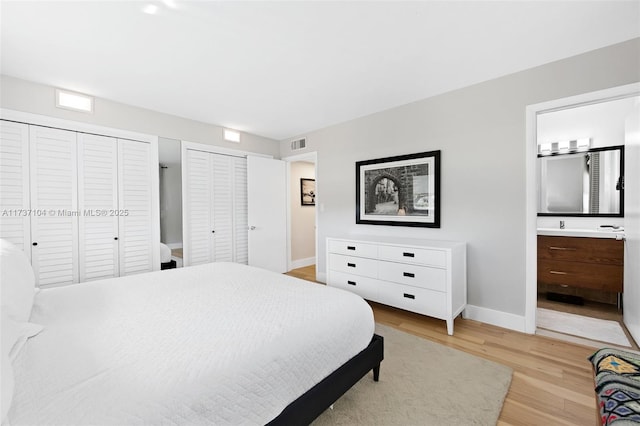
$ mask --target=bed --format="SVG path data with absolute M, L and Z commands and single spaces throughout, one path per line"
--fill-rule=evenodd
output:
M 213 263 L 193 267 L 169 270 L 42 290 L 35 295 L 28 324 L 44 327 L 38 334 L 34 328 L 26 334 L 32 335 L 13 360 L 14 385 L 7 421 L 11 425 L 31 424 L 308 424 L 372 369 L 376 381 L 383 356 L 382 338 L 375 335 L 372 310 L 361 298 L 349 293 L 243 265 L 228 263 Z
M 172 257 L 172 253 L 171 248 L 167 245 L 161 242 L 160 245 L 161 270 L 172 269 L 177 267 L 177 263 Z

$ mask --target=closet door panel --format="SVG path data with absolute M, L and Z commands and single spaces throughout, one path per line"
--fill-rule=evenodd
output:
M 108 137 L 79 133 L 78 138 L 78 152 L 79 208 L 80 212 L 79 221 L 79 278 L 81 282 L 119 276 L 118 217 L 115 213 L 118 209 L 117 148 L 117 139 Z
M 184 254 L 185 266 L 207 263 L 212 261 L 212 233 L 213 229 L 211 221 L 212 190 L 211 169 L 211 153 L 188 149 L 184 159 L 186 168 L 183 178 L 185 182 L 183 193 L 185 201 L 183 216 L 185 233 L 184 237 Z
M 234 170 L 233 177 L 234 175 L 234 209 L 233 213 L 234 223 L 234 261 L 239 263 L 248 264 L 248 219 L 247 186 L 247 163 L 246 158 L 235 158 L 233 166 Z
M 153 268 L 152 191 L 152 173 L 158 173 L 157 162 L 152 167 L 151 156 L 151 147 L 150 143 L 118 139 L 118 175 L 119 199 L 117 215 L 119 219 L 119 238 L 120 276 L 152 271 Z
M 232 167 L 234 157 L 212 154 L 211 160 L 213 187 L 213 203 L 211 207 L 213 226 L 213 261 L 225 261 L 229 262 L 234 260 L 233 231 L 233 200 L 234 189 L 232 180 L 234 175 Z
M 78 282 L 78 224 L 77 181 L 77 158 L 76 133 L 67 131 L 36 126 L 30 126 L 30 171 L 31 209 L 42 214 L 31 214 L 32 250 L 32 263 L 38 285 L 65 284 Z
M 28 125 L 24 124 L 0 120 L 0 237 L 9 241 L 24 251 L 29 258 L 31 255 L 29 177 L 29 146 Z

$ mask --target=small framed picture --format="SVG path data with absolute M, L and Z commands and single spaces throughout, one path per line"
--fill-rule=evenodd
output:
M 440 150 L 420 153 L 356 162 L 356 223 L 361 224 L 411 226 L 440 228 Z
M 315 179 L 301 178 L 300 183 L 301 205 L 304 206 L 315 206 L 316 188 Z

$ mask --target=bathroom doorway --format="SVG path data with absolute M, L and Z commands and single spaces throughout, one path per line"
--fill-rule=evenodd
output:
M 317 199 L 318 189 L 316 177 L 317 173 L 317 154 L 313 152 L 284 158 L 287 163 L 288 199 L 288 270 L 303 268 L 316 268 L 317 238 Z
M 529 139 L 535 150 L 527 150 L 529 161 L 528 190 L 533 178 L 533 196 L 527 199 L 534 212 L 532 221 L 536 232 L 528 237 L 527 330 L 556 338 L 594 346 L 615 345 L 639 349 L 624 322 L 622 297 L 616 291 L 603 291 L 569 272 L 559 269 L 556 259 L 581 260 L 586 259 L 571 259 L 567 251 L 561 252 L 562 244 L 545 244 L 549 239 L 570 237 L 578 238 L 582 244 L 591 236 L 594 242 L 601 242 L 605 235 L 618 240 L 620 248 L 620 280 L 622 286 L 622 252 L 626 252 L 624 204 L 616 206 L 623 183 L 617 179 L 624 174 L 624 160 L 604 156 L 617 145 L 624 156 L 625 124 L 640 101 L 637 87 L 627 87 L 618 94 L 604 93 L 580 100 L 574 98 L 536 106 L 538 109 L 529 115 Z M 576 203 L 570 203 L 573 194 L 558 194 L 555 188 L 544 187 L 553 184 L 545 173 L 562 175 L 562 189 L 566 191 L 571 176 L 576 175 Z M 604 177 L 606 168 L 617 161 L 623 170 L 610 172 L 616 177 Z M 629 300 L 625 300 L 626 309 L 637 309 Z M 552 253 L 545 255 L 544 250 L 550 246 Z M 531 273 L 534 268 L 536 278 L 531 282 Z M 564 162 L 574 156 L 576 161 Z M 546 271 L 548 263 L 555 266 Z M 538 253 L 544 257 L 539 263 Z M 630 281 L 629 286 L 639 285 Z M 537 241 L 542 234 L 543 240 Z

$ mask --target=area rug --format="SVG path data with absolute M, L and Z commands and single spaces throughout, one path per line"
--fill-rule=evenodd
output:
M 511 382 L 512 372 L 510 368 L 397 330 L 377 323 L 375 332 L 384 337 L 384 360 L 381 366 L 379 382 L 374 382 L 371 373 L 367 375 L 334 404 L 333 409 L 328 409 L 312 424 L 316 426 L 333 425 L 482 425 L 495 425 Z
M 541 308 L 537 308 L 537 327 L 544 329 L 597 341 L 614 344 L 626 347 L 632 347 L 620 324 L 616 321 L 605 320 L 578 315 Z

